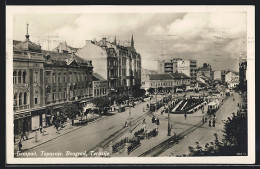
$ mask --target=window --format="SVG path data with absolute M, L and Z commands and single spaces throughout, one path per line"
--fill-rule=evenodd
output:
M 64 91 L 63 94 L 64 92 L 63 96 L 65 100 L 66 98 L 67 91 L 66 93 L 67 89 L 65 88 L 64 87 Z
M 18 83 L 21 83 L 21 71 L 19 71 L 18 74 Z
M 15 93 L 14 98 L 14 106 L 17 106 L 17 93 Z
M 61 83 L 61 73 L 59 73 L 58 76 L 58 83 Z
M 25 91 L 24 96 L 24 105 L 28 104 L 27 103 L 27 93 Z
M 19 93 L 19 106 L 22 105 L 22 93 Z
M 52 75 L 52 83 L 56 83 L 55 80 L 56 76 L 54 72 Z
M 78 77 L 76 72 L 75 75 L 76 82 L 78 82 Z
M 26 83 L 26 71 L 24 71 L 23 74 L 23 83 Z
M 50 72 L 48 71 L 46 71 L 46 74 L 47 82 L 50 83 Z
M 96 89 L 94 89 L 94 96 L 96 96 Z
M 72 82 L 72 73 L 70 73 L 69 76 L 69 81 Z
M 63 82 L 66 82 L 66 73 L 64 73 L 63 80 Z
M 38 90 L 36 88 L 34 91 L 34 103 L 35 105 L 38 104 Z
M 34 72 L 34 77 L 33 80 L 34 78 L 34 83 L 38 83 L 38 72 Z
M 52 97 L 53 102 L 54 101 L 56 97 L 55 92 L 57 91 L 53 90 Z
M 16 84 L 17 82 L 17 72 L 15 70 L 13 73 L 13 83 Z
M 59 92 L 58 97 L 59 101 L 61 99 L 61 95 L 62 91 L 61 93 L 61 88 L 59 88 Z

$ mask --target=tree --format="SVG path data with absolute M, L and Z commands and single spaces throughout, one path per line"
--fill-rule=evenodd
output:
M 97 98 L 93 98 L 91 102 L 98 108 L 99 108 L 100 112 L 101 111 L 103 110 L 104 112 L 105 108 L 106 108 L 110 106 L 110 101 L 108 97 L 95 97 Z
M 74 102 L 75 103 L 71 102 L 66 104 L 65 104 L 62 109 L 63 113 L 64 113 L 71 119 L 73 119 L 76 115 L 77 114 L 79 113 L 81 108 L 80 107 L 78 103 Z
M 205 144 L 205 148 L 199 150 L 190 146 L 189 145 L 189 149 L 190 153 L 189 156 L 228 156 L 243 155 L 247 155 L 247 144 L 248 146 L 247 140 L 248 136 L 247 129 L 247 115 L 245 114 L 240 114 L 238 111 L 238 114 L 233 113 L 233 117 L 228 117 L 228 120 L 224 122 L 224 127 L 223 131 L 224 135 L 224 138 L 221 143 L 218 139 L 218 135 L 216 133 L 214 134 L 215 140 L 214 142 L 208 143 Z

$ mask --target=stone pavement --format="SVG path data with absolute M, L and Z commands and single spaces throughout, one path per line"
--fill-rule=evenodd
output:
M 64 128 L 59 128 L 59 130 L 58 132 L 54 126 L 50 126 L 45 128 L 43 128 L 43 133 L 40 133 L 40 131 L 34 131 L 30 132 L 28 136 L 28 140 L 21 140 L 22 144 L 22 151 L 26 151 L 28 150 L 36 147 L 50 141 L 66 134 L 76 130 L 80 128 L 85 126 L 86 124 L 78 125 L 71 126 L 71 121 L 67 121 L 69 122 L 65 122 Z M 102 116 L 94 114 L 93 114 L 91 118 L 89 118 L 90 120 L 87 124 L 89 124 L 103 119 L 107 117 L 108 116 Z M 19 139 L 16 139 L 16 141 L 14 145 L 14 153 L 16 154 L 18 147 Z

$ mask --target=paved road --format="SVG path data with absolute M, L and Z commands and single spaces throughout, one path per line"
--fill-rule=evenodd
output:
M 209 127 L 206 123 L 200 128 L 199 128 L 186 137 L 180 142 L 164 152 L 159 156 L 173 156 L 187 154 L 189 153 L 188 148 L 188 146 L 195 146 L 195 142 L 198 141 L 200 144 L 200 146 L 204 147 L 206 143 L 209 143 L 214 141 L 214 133 L 218 133 L 219 140 L 222 140 L 223 136 L 222 130 L 224 125 L 225 124 L 221 121 L 228 119 L 226 118 L 232 116 L 232 113 L 237 111 L 238 110 L 237 103 L 242 103 L 242 99 L 239 95 L 239 94 L 235 93 L 234 96 L 232 96 L 228 99 L 226 101 L 220 108 L 216 114 L 216 119 L 217 117 L 216 123 L 216 127 Z M 233 98 L 235 98 L 235 101 L 233 101 Z
M 36 152 L 38 156 L 43 152 L 40 151 L 51 152 L 60 152 L 66 155 L 66 151 L 77 152 L 81 152 L 85 151 L 89 152 L 93 150 L 98 144 L 117 131 L 123 128 L 126 122 L 129 117 L 129 109 L 126 109 L 126 112 L 118 113 L 114 115 L 104 119 L 91 124 L 85 126 L 77 130 L 55 139 L 39 146 L 35 148 L 29 150 L 26 152 Z M 136 108 L 131 108 L 131 115 L 133 120 L 145 114 L 143 111 L 143 107 L 145 107 L 148 102 L 144 102 L 139 104 L 134 107 Z M 162 96 L 158 96 L 158 100 L 162 98 Z

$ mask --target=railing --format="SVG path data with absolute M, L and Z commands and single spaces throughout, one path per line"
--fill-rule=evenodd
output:
M 25 104 L 27 105 L 14 106 L 13 109 L 14 111 L 21 110 L 29 109 L 29 104 Z

